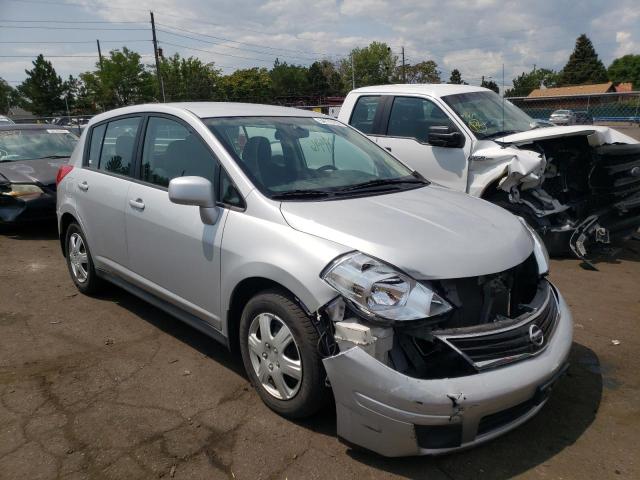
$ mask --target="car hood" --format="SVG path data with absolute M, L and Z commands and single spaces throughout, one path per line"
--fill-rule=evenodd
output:
M 396 266 L 417 279 L 461 278 L 501 272 L 522 262 L 532 253 L 533 243 L 531 236 L 516 217 L 501 208 L 482 200 L 438 186 L 432 185 L 407 191 L 366 197 L 314 202 L 282 202 L 281 211 L 288 224 L 297 230 L 333 241 L 375 257 Z
M 0 163 L 0 181 L 7 181 L 13 183 L 38 183 L 44 185 L 51 185 L 55 183 L 57 172 L 60 165 L 67 163 L 70 158 L 61 158 L 59 159 L 44 159 L 6 162 Z
M 585 135 L 589 137 L 589 145 L 596 146 L 605 144 L 622 143 L 631 144 L 639 142 L 636 140 L 615 130 L 605 126 L 581 125 L 583 126 L 559 126 L 534 129 L 523 132 L 517 133 L 494 139 L 496 143 L 517 145 L 529 143 L 533 141 L 581 135 Z

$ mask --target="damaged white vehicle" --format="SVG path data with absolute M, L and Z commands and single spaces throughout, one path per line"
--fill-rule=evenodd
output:
M 551 254 L 561 255 L 572 251 L 582 259 L 590 246 L 610 244 L 614 239 L 623 239 L 633 234 L 640 225 L 640 146 L 636 140 L 608 127 L 596 126 L 573 126 L 536 128 L 536 123 L 522 111 L 490 90 L 479 87 L 443 84 L 389 85 L 360 88 L 349 93 L 340 111 L 339 119 L 357 128 L 432 181 L 491 201 L 526 219 L 541 234 Z
M 441 453 L 487 441 L 523 423 L 542 408 L 553 385 L 564 371 L 572 342 L 572 317 L 559 291 L 547 280 L 548 260 L 543 242 L 525 222 L 493 204 L 432 184 L 346 124 L 313 112 L 262 105 L 191 103 L 143 105 L 116 110 L 93 117 L 72 157 L 59 171 L 57 209 L 61 244 L 73 282 L 82 293 L 93 293 L 107 279 L 233 348 L 239 348 L 247 374 L 263 401 L 273 410 L 289 418 L 307 417 L 320 409 L 333 394 L 337 411 L 337 434 L 346 441 L 389 456 Z

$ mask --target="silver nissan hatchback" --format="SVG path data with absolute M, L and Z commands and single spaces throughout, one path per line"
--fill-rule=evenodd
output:
M 314 112 L 272 106 L 217 103 L 183 103 L 127 107 L 96 116 L 85 129 L 69 163 L 59 169 L 57 211 L 61 245 L 74 283 L 83 294 L 95 293 L 104 281 L 112 282 L 177 317 L 231 348 L 238 348 L 250 381 L 269 408 L 290 419 L 312 415 L 333 397 L 337 413 L 337 433 L 342 440 L 388 456 L 443 453 L 485 442 L 525 422 L 542 408 L 554 383 L 566 368 L 572 337 L 572 317 L 559 291 L 547 280 L 548 258 L 540 239 L 522 220 L 489 203 L 431 183 L 351 127 Z

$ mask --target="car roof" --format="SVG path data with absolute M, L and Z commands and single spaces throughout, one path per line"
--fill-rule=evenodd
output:
M 68 130 L 63 126 L 58 126 L 50 124 L 10 124 L 6 125 L 0 125 L 0 131 L 25 130 L 39 130 L 54 129 L 63 130 L 61 129 Z
M 371 93 L 408 94 L 423 94 L 435 97 L 440 97 L 453 94 L 487 91 L 492 91 L 482 87 L 468 85 L 450 84 L 400 84 L 382 85 L 362 87 L 354 90 L 349 93 Z
M 200 118 L 223 117 L 258 116 L 308 117 L 326 117 L 326 115 L 313 111 L 287 107 L 259 104 L 228 102 L 182 102 L 178 103 L 162 103 L 144 104 L 116 109 L 93 117 L 91 124 L 116 116 L 137 113 L 171 113 L 177 110 L 188 111 Z

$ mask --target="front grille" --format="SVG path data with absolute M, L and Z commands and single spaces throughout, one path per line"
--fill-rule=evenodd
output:
M 640 192 L 640 176 L 636 173 L 640 167 L 640 145 L 634 144 L 626 144 L 624 145 L 605 145 L 596 149 L 596 163 L 589 180 L 594 194 L 607 196 L 614 200 L 621 199 Z
M 518 319 L 504 320 L 485 326 L 481 329 L 457 329 L 457 331 L 446 331 L 434 332 L 435 336 L 455 349 L 476 368 L 480 370 L 516 361 L 526 357 L 534 355 L 545 349 L 554 331 L 558 316 L 558 309 L 557 300 L 550 284 L 545 282 L 541 296 L 542 300 L 534 311 L 521 315 Z M 461 334 L 460 330 L 467 330 Z

